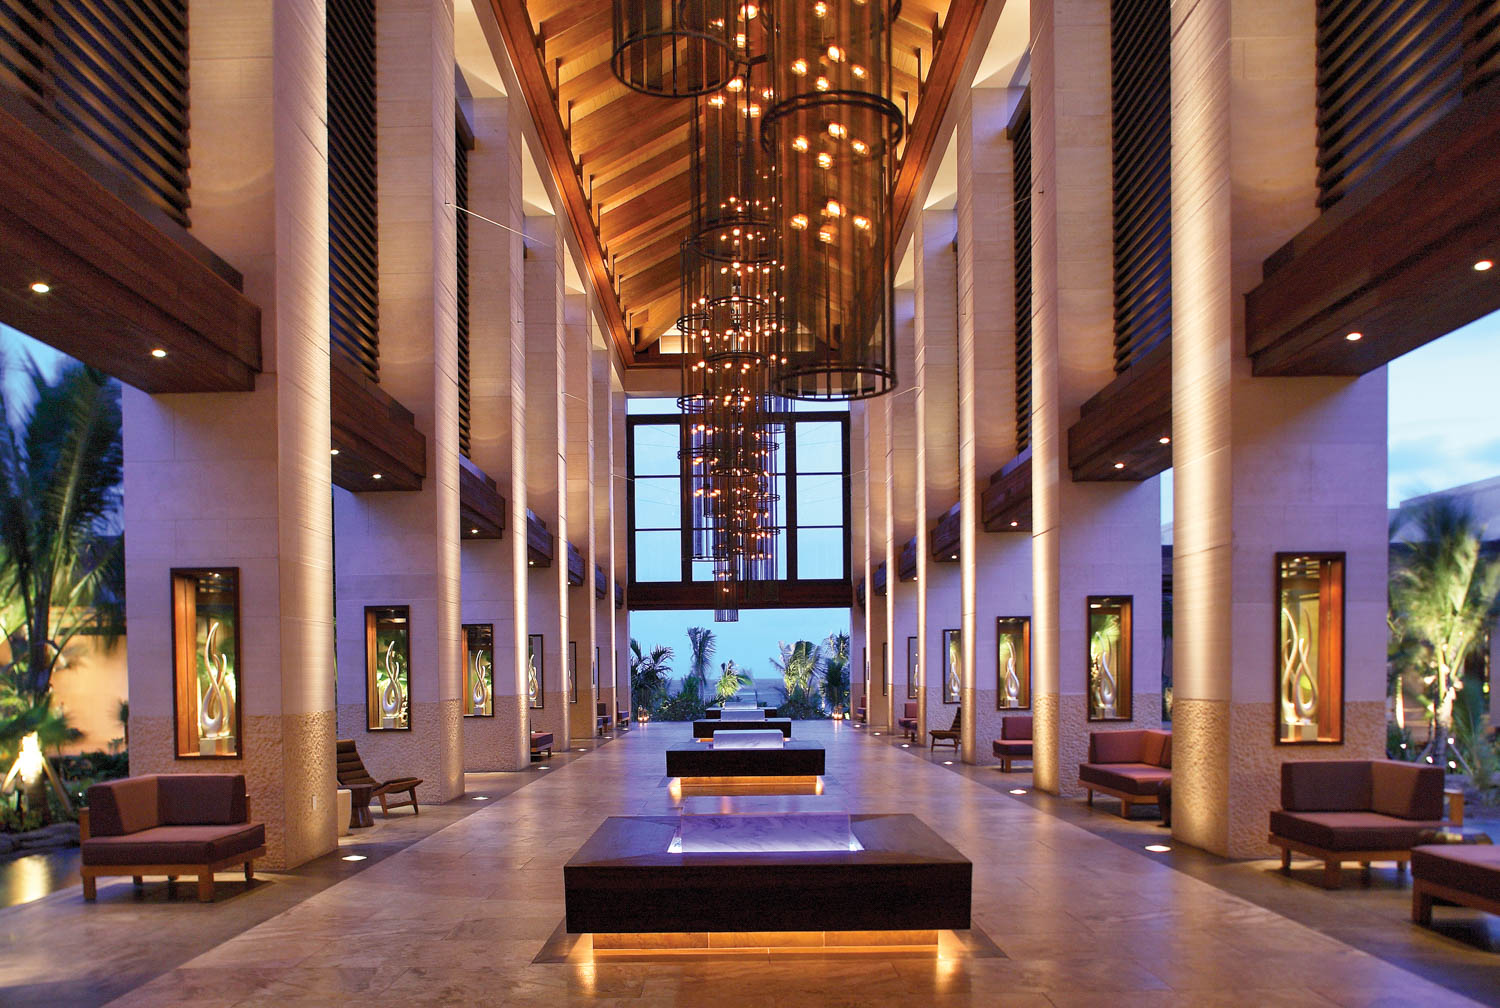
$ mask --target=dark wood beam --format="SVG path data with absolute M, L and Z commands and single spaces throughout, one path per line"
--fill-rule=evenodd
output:
M 884 597 L 887 593 L 887 565 L 883 562 L 873 569 L 871 578 L 872 584 L 872 590 L 874 595 Z
M 570 587 L 582 586 L 585 581 L 585 565 L 582 553 L 570 542 L 566 542 L 567 581 Z
M 546 523 L 528 508 L 526 514 L 527 523 L 526 529 L 528 560 L 528 567 L 549 568 L 553 560 L 555 548 L 555 536 L 547 527 Z
M 961 504 L 955 503 L 934 525 L 929 535 L 929 549 L 932 560 L 941 563 L 954 563 L 960 559 L 961 522 Z
M 593 223 L 590 206 L 574 164 L 550 80 L 543 64 L 539 41 L 533 32 L 523 0 L 490 0 L 508 52 L 512 57 L 523 95 L 541 141 L 548 167 L 560 192 L 567 217 L 582 251 L 590 282 L 615 345 L 625 365 L 633 363 L 634 353 L 605 257 L 603 245 Z
M 923 83 L 915 121 L 912 125 L 895 181 L 893 203 L 894 213 L 892 234 L 900 235 L 915 203 L 928 160 L 932 157 L 949 104 L 957 88 L 984 14 L 986 0 L 952 0 L 930 68 Z
M 1256 376 L 1361 375 L 1500 308 L 1500 269 L 1475 270 L 1477 261 L 1500 262 L 1500 110 L 1500 80 L 1463 98 L 1460 104 L 1354 188 L 1264 264 L 1264 278 L 1246 299 L 1246 346 Z M 1349 333 L 1361 333 L 1358 341 L 1347 340 Z
M 241 293 L 239 276 L 164 214 L 131 196 L 123 180 L 117 183 L 57 126 L 17 97 L 0 91 L 0 266 L 0 320 L 99 370 L 150 393 L 250 391 L 261 365 L 260 309 Z M 47 293 L 33 292 L 32 283 L 49 284 Z
M 853 591 L 851 582 L 844 580 L 800 580 L 758 583 L 738 603 L 739 609 L 818 608 L 841 608 L 850 606 Z M 632 582 L 629 588 L 629 610 L 636 611 L 684 609 L 700 609 L 712 606 L 711 585 L 676 582 Z
M 426 475 L 425 438 L 415 425 L 414 416 L 337 349 L 332 353 L 330 371 L 331 415 L 332 483 L 352 492 L 386 492 L 419 490 Z
M 1032 486 L 1031 453 L 1029 449 L 1013 459 L 991 476 L 989 483 L 981 492 L 981 521 L 986 531 L 1003 533 L 1008 532 L 1030 533 L 1032 529 Z
M 900 581 L 915 581 L 918 577 L 917 554 L 917 541 L 915 535 L 903 545 L 898 557 L 898 577 Z
M 1083 405 L 1080 418 L 1068 431 L 1069 468 L 1075 481 L 1143 481 L 1172 467 L 1171 434 L 1172 382 L 1170 341 L 1162 342 Z
M 460 456 L 460 470 L 459 474 L 461 538 L 465 540 L 500 539 L 504 530 L 505 500 L 499 492 L 497 484 L 467 458 Z

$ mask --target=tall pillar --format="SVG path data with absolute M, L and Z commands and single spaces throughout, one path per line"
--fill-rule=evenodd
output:
M 469 229 L 471 276 L 482 281 L 470 285 L 471 460 L 496 482 L 507 504 L 503 539 L 462 543 L 462 622 L 493 625 L 493 716 L 463 719 L 465 769 L 472 771 L 517 770 L 529 764 L 529 743 L 526 731 L 526 638 L 527 634 L 526 467 L 524 298 L 521 171 L 523 138 L 516 118 L 525 111 L 492 89 L 480 74 L 471 76 L 470 120 L 476 143 L 469 155 L 469 203 L 475 213 L 506 225 L 511 231 L 471 217 Z
M 127 615 L 130 627 L 131 773 L 244 772 L 254 815 L 267 825 L 267 867 L 288 868 L 322 855 L 336 846 L 333 681 L 332 554 L 331 550 L 326 129 L 323 122 L 324 36 L 321 8 L 294 19 L 289 2 L 263 4 L 252 10 L 221 0 L 192 0 L 189 53 L 193 92 L 192 233 L 243 274 L 245 295 L 261 307 L 262 370 L 253 392 L 152 396 L 128 387 L 123 392 Z M 240 616 L 237 679 L 243 724 L 237 727 L 241 759 L 178 759 L 175 729 L 170 569 L 238 567 Z
M 868 509 L 866 560 L 866 601 L 869 630 L 868 639 L 869 677 L 867 715 L 869 727 L 885 729 L 890 727 L 890 691 L 886 684 L 890 658 L 889 631 L 889 584 L 894 578 L 893 571 L 886 567 L 887 594 L 876 594 L 874 575 L 876 568 L 887 563 L 890 538 L 888 502 L 890 474 L 887 452 L 889 437 L 889 407 L 884 401 L 865 402 L 867 499 Z
M 1059 794 L 1078 793 L 1077 766 L 1086 759 L 1089 731 L 1160 723 L 1160 491 L 1157 477 L 1139 484 L 1073 483 L 1068 463 L 1067 431 L 1079 418 L 1081 404 L 1113 380 L 1110 23 L 1108 0 L 1034 0 L 1032 5 L 1033 255 L 1033 430 L 1034 742 L 1036 787 Z M 1088 596 L 1129 596 L 1133 601 L 1132 721 L 1088 722 L 1089 676 Z
M 531 634 L 542 636 L 542 648 L 536 659 L 542 680 L 541 707 L 530 710 L 530 728 L 553 733 L 559 747 L 569 736 L 565 651 L 570 633 L 567 574 L 567 500 L 568 474 L 563 452 L 567 433 L 564 378 L 564 313 L 563 236 L 560 221 L 553 215 L 529 215 L 525 218 L 526 258 L 524 273 L 526 359 L 527 507 L 545 522 L 555 541 L 550 568 L 529 567 L 528 620 Z
M 850 405 L 849 461 L 850 501 L 849 523 L 851 583 L 856 586 L 864 584 L 864 605 L 851 601 L 851 620 L 848 664 L 847 668 L 849 691 L 846 716 L 851 719 L 856 708 L 864 705 L 864 664 L 869 642 L 870 587 L 869 583 L 868 440 L 867 403 L 857 402 Z
M 380 334 L 380 386 L 410 410 L 426 442 L 427 474 L 419 491 L 395 493 L 335 493 L 340 733 L 358 740 L 364 763 L 378 776 L 412 775 L 424 779 L 423 801 L 439 804 L 462 794 L 462 645 L 459 618 L 460 581 L 455 220 L 454 216 L 454 32 L 451 6 L 439 0 L 379 0 L 377 7 L 377 148 L 379 152 Z M 366 606 L 409 605 L 409 730 L 369 730 L 366 699 Z
M 920 584 L 914 581 L 902 582 L 899 577 L 900 557 L 905 544 L 917 531 L 916 511 L 919 488 L 916 481 L 917 395 L 915 384 L 915 300 L 910 289 L 897 289 L 895 299 L 896 375 L 906 376 L 895 392 L 883 397 L 888 415 L 887 468 L 891 478 L 887 484 L 888 543 L 887 554 L 888 629 L 892 681 L 890 722 L 893 731 L 909 699 L 916 703 L 920 719 L 920 663 L 914 670 L 907 667 L 908 638 L 919 638 L 918 612 Z
M 1279 806 L 1279 764 L 1286 760 L 1379 758 L 1384 752 L 1387 559 L 1386 494 L 1386 376 L 1383 368 L 1360 378 L 1255 378 L 1244 352 L 1244 295 L 1260 281 L 1262 262 L 1316 216 L 1316 92 L 1313 5 L 1302 0 L 1228 0 L 1192 8 L 1173 31 L 1173 227 L 1174 683 L 1174 834 L 1184 841 L 1230 857 L 1264 855 L 1268 810 Z M 1343 744 L 1275 746 L 1278 609 L 1273 572 L 1277 550 L 1345 553 Z
M 567 472 L 566 509 L 570 541 L 581 555 L 584 569 L 584 584 L 565 587 L 568 611 L 568 649 L 564 657 L 565 667 L 571 666 L 574 683 L 568 694 L 569 738 L 588 739 L 595 735 L 596 702 L 593 677 L 591 672 L 596 634 L 594 619 L 594 453 L 592 347 L 587 295 L 571 292 L 566 295 L 564 338 L 564 379 L 566 420 L 565 463 Z
M 593 531 L 595 555 L 594 564 L 605 574 L 605 596 L 599 599 L 595 594 L 593 568 L 589 572 L 588 594 L 594 601 L 596 636 L 595 651 L 590 654 L 598 693 L 597 702 L 603 703 L 609 731 L 614 731 L 617 710 L 627 709 L 629 704 L 618 704 L 619 697 L 613 673 L 618 628 L 613 601 L 613 578 L 615 547 L 612 524 L 615 503 L 613 477 L 613 410 L 623 408 L 623 401 L 613 398 L 610 380 L 610 349 L 606 346 L 593 348 L 590 365 L 594 404 L 592 429 L 594 440 L 592 482 L 594 489 Z
M 612 491 L 620 511 L 611 511 L 611 534 L 614 547 L 612 577 L 625 593 L 623 608 L 615 608 L 614 584 L 610 588 L 609 601 L 617 627 L 616 648 L 612 670 L 622 702 L 619 706 L 629 712 L 630 723 L 634 723 L 635 712 L 631 698 L 630 661 L 630 639 L 628 601 L 628 551 L 631 547 L 627 524 L 621 517 L 629 499 L 628 468 L 626 464 L 627 402 L 620 373 L 611 354 L 608 369 L 611 398 L 616 405 L 609 413 L 612 436 Z
M 1015 360 L 1014 226 L 1012 177 L 1013 153 L 1005 129 L 1024 90 L 985 88 L 971 90 L 960 110 L 956 136 L 958 180 L 957 212 L 959 443 L 958 458 L 961 513 L 962 600 L 965 679 L 963 757 L 966 762 L 994 762 L 990 741 L 1000 737 L 1000 690 L 996 619 L 1031 616 L 1032 607 L 1030 536 L 1017 532 L 986 533 L 982 523 L 980 492 L 991 476 L 1018 453 L 1015 411 L 1017 372 L 1031 363 Z
M 952 210 L 922 210 L 915 229 L 914 246 L 916 438 L 916 519 L 918 586 L 917 636 L 923 661 L 922 730 L 950 728 L 963 693 L 961 688 L 955 703 L 946 703 L 944 630 L 960 630 L 961 605 L 959 564 L 934 561 L 930 544 L 932 528 L 958 500 L 957 276 L 953 246 L 957 223 Z

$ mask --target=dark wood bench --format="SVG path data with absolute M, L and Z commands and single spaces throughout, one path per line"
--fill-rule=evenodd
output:
M 1416 846 L 1411 851 L 1412 893 L 1412 918 L 1418 924 L 1431 925 L 1433 902 L 1442 901 L 1500 915 L 1500 847 L 1492 844 L 1441 844 Z
M 544 754 L 549 757 L 553 755 L 554 735 L 550 732 L 530 731 L 530 752 L 532 757 L 538 757 Z

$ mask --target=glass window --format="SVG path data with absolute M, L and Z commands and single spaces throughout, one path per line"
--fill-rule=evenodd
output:
M 679 530 L 655 531 L 641 531 L 637 530 L 634 539 L 635 580 L 640 582 L 657 581 L 680 581 L 682 577 L 681 537 Z
M 844 577 L 843 560 L 843 527 L 813 528 L 802 527 L 797 530 L 797 577 L 804 580 L 821 579 L 838 579 Z
M 802 472 L 842 473 L 844 468 L 842 424 L 834 422 L 797 422 L 796 427 L 796 470 Z
M 803 526 L 842 525 L 844 521 L 843 509 L 844 483 L 842 475 L 800 475 L 796 476 L 798 524 Z
M 664 529 L 681 527 L 681 480 L 676 478 L 655 478 L 639 477 L 634 481 L 635 499 L 635 524 L 638 529 Z
M 680 425 L 674 424 L 639 424 L 634 426 L 634 474 L 638 476 L 679 476 Z

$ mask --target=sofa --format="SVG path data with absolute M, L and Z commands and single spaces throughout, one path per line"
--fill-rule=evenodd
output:
M 1171 731 L 1149 729 L 1090 732 L 1089 760 L 1079 767 L 1079 781 L 1088 792 L 1088 804 L 1092 805 L 1095 791 L 1120 799 L 1120 816 L 1129 819 L 1132 808 L 1138 804 L 1157 804 L 1161 785 L 1171 778 Z
M 1289 872 L 1293 851 L 1324 861 L 1323 887 L 1332 889 L 1340 888 L 1342 862 L 1358 861 L 1366 871 L 1373 861 L 1393 861 L 1403 869 L 1424 832 L 1457 823 L 1444 818 L 1444 773 L 1440 767 L 1385 760 L 1332 760 L 1282 763 L 1281 771 L 1281 808 L 1270 812 L 1270 843 L 1282 849 L 1282 872 Z M 1458 805 L 1452 816 L 1461 823 L 1462 795 L 1457 793 Z
M 1417 924 L 1431 925 L 1433 903 L 1439 900 L 1500 915 L 1500 845 L 1483 844 L 1449 844 L 1416 846 L 1411 851 L 1412 895 L 1412 917 Z
M 992 742 L 994 756 L 1000 760 L 1002 772 L 1011 772 L 1011 762 L 1018 759 L 1031 759 L 1033 754 L 1032 743 L 1033 717 L 1029 715 L 1012 715 L 1003 717 L 1001 721 L 1001 737 Z
M 911 741 L 915 743 L 918 722 L 917 703 L 913 701 L 905 702 L 903 716 L 898 719 L 897 725 Z
M 611 721 L 606 703 L 602 702 L 596 703 L 596 734 L 602 736 L 608 731 L 611 725 Z
M 868 724 L 868 708 L 865 706 L 860 706 L 855 708 L 853 715 L 853 721 L 857 724 Z
M 550 732 L 533 731 L 530 734 L 530 753 L 533 758 L 544 755 L 551 757 L 554 743 L 554 734 Z
M 265 827 L 251 821 L 244 775 L 236 774 L 168 774 L 126 778 L 93 785 L 87 792 L 88 807 L 80 812 L 81 870 L 84 899 L 94 901 L 98 877 L 130 875 L 138 886 L 146 875 L 165 875 L 171 884 L 181 875 L 196 875 L 200 902 L 213 902 L 215 872 L 242 863 L 247 882 L 253 879 L 253 860 L 265 855 Z

